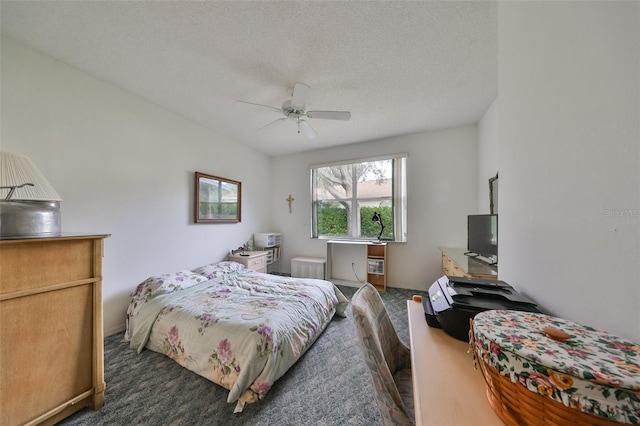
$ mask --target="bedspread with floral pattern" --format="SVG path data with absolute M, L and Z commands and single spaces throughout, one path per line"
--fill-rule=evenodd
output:
M 475 316 L 473 326 L 473 336 L 478 357 L 515 383 L 519 383 L 528 389 L 586 413 L 607 418 L 618 423 L 640 424 L 640 346 L 600 330 L 543 314 L 500 310 L 482 312 Z M 567 332 L 571 337 L 563 343 L 551 339 L 541 330 L 547 326 Z
M 139 293 L 145 290 L 138 288 L 133 295 L 128 315 L 128 329 L 126 335 L 130 340 L 130 347 L 141 352 L 144 347 L 167 355 L 184 367 L 230 390 L 227 402 L 239 401 L 250 403 L 262 398 L 276 381 L 302 356 L 325 328 L 335 313 L 343 316 L 348 300 L 330 281 L 284 277 L 254 272 L 234 262 L 222 262 L 197 269 L 193 272 L 207 277 L 207 281 L 160 293 L 150 292 L 145 299 Z

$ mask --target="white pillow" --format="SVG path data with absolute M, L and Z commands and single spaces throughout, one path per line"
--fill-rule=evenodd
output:
M 224 261 L 210 264 L 194 269 L 193 272 L 204 276 L 209 280 L 228 274 L 241 271 L 246 269 L 244 265 L 236 262 L 230 261 Z
M 130 296 L 134 298 L 146 298 L 152 294 L 157 294 L 170 293 L 179 290 L 188 288 L 200 283 L 208 280 L 205 276 L 188 270 L 184 270 L 178 272 L 159 275 L 150 277 L 146 280 L 137 286 L 136 290 Z

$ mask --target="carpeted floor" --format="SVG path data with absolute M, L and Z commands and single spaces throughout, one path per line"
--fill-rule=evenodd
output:
M 243 413 L 233 414 L 234 404 L 226 403 L 227 390 L 183 368 L 163 355 L 147 350 L 138 355 L 124 342 L 122 333 L 107 337 L 105 341 L 105 380 L 107 384 L 105 406 L 97 412 L 88 407 L 59 423 L 66 425 L 270 425 L 380 425 L 380 416 L 373 397 L 370 381 L 351 319 L 351 312 L 349 307 L 347 318 L 335 317 L 321 336 L 300 360 L 281 378 L 277 381 L 263 400 L 245 406 Z M 381 294 L 394 325 L 402 341 L 408 344 L 409 336 L 407 322 L 406 301 L 414 294 L 427 294 L 411 290 L 390 288 Z M 339 286 L 350 300 L 356 288 Z

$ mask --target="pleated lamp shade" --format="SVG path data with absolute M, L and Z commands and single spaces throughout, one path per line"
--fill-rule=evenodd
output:
M 27 184 L 33 184 L 33 186 L 28 185 L 16 188 L 11 197 L 11 200 L 30 200 L 53 201 L 62 201 L 60 196 L 43 175 L 27 156 L 4 152 L 0 152 L 0 187 L 4 187 L 0 192 L 0 200 L 4 200 L 9 193 L 10 189 L 5 187 L 12 187 Z

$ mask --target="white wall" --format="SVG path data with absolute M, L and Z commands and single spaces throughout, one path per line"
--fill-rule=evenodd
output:
M 433 132 L 409 135 L 346 146 L 291 155 L 275 157 L 273 161 L 272 202 L 272 211 L 274 230 L 283 233 L 284 248 L 281 268 L 285 271 L 290 271 L 290 258 L 298 256 L 326 257 L 326 241 L 311 239 L 311 209 L 309 164 L 321 163 L 403 152 L 408 153 L 407 166 L 408 208 L 408 243 L 391 243 L 388 249 L 388 286 L 426 290 L 442 273 L 439 247 L 466 247 L 466 216 L 477 209 L 477 129 L 475 125 Z M 337 249 L 343 251 L 334 255 L 334 266 L 340 278 L 356 280 L 351 271 L 351 263 L 355 261 L 359 279 L 365 278 L 364 251 Z M 286 199 L 290 193 L 294 197 L 293 212 L 289 214 Z
M 1 55 L 2 112 L 1 150 L 28 155 L 62 197 L 62 232 L 108 233 L 113 235 L 105 241 L 104 274 L 104 322 L 107 335 L 122 330 L 129 294 L 137 284 L 152 275 L 192 268 L 223 259 L 230 249 L 237 247 L 250 238 L 256 229 L 269 227 L 270 221 L 270 161 L 268 157 L 227 139 L 216 133 L 17 43 L 3 37 Z M 242 220 L 240 224 L 193 224 L 194 171 L 199 171 L 241 181 L 243 186 Z
M 552 314 L 601 328 L 640 342 L 640 9 L 639 2 L 501 2 L 499 6 L 499 86 L 500 256 L 500 277 L 536 300 Z

